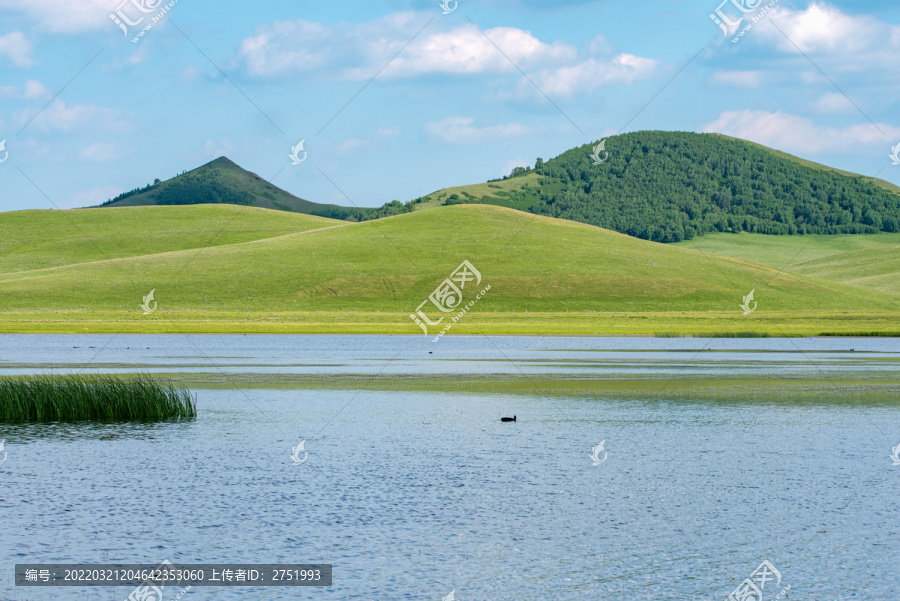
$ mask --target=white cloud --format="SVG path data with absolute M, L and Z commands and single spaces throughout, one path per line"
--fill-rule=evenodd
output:
M 243 40 L 240 45 L 239 56 L 251 75 L 259 77 L 270 77 L 293 72 L 311 71 L 324 67 L 332 57 L 328 44 L 331 34 L 339 35 L 336 30 L 347 26 L 338 26 L 331 28 L 310 21 L 298 20 L 290 22 L 277 22 L 272 25 L 259 28 L 256 35 Z
M 261 27 L 241 43 L 238 58 L 250 76 L 269 78 L 304 72 L 318 72 L 346 79 L 364 81 L 378 73 L 380 78 L 410 78 L 430 74 L 517 74 L 522 69 L 540 79 L 547 93 L 571 94 L 583 90 L 591 90 L 610 83 L 629 82 L 653 73 L 659 61 L 622 53 L 609 59 L 580 58 L 576 48 L 562 41 L 544 42 L 528 31 L 513 27 L 496 27 L 481 31 L 470 24 L 440 31 L 418 33 L 427 19 L 420 13 L 402 12 L 364 23 L 328 25 L 302 20 L 279 22 Z M 610 47 L 600 35 L 589 43 L 589 54 L 612 53 Z
M 109 143 L 109 144 L 97 142 L 89 145 L 80 151 L 80 156 L 85 160 L 91 162 L 109 162 L 131 153 L 133 149 L 122 150 L 115 143 Z
M 75 3 L 71 0 L 0 0 L 0 9 L 22 12 L 36 21 L 39 29 L 57 33 L 74 33 L 97 30 L 105 27 L 114 32 L 115 28 L 108 15 L 122 2 L 115 0 L 79 0 Z
M 438 140 L 451 143 L 473 143 L 494 140 L 522 135 L 528 133 L 531 129 L 518 123 L 511 123 L 491 126 L 477 127 L 473 125 L 474 118 L 457 116 L 447 118 L 441 121 L 426 124 L 425 129 L 428 134 Z
M 15 86 L 0 86 L 0 98 L 6 98 L 23 99 L 27 100 L 45 98 L 50 97 L 50 90 L 41 83 L 35 80 L 27 80 L 25 84 L 22 88 Z
M 616 83 L 630 83 L 637 79 L 642 79 L 653 75 L 660 61 L 627 54 L 620 54 L 607 61 L 599 60 L 594 58 L 572 65 L 542 70 L 532 78 L 540 90 L 548 95 L 569 96 L 579 92 L 588 92 L 605 85 Z M 527 89 L 531 84 L 527 82 L 522 82 L 521 89 Z
M 25 36 L 22 32 L 15 31 L 0 37 L 0 56 L 6 56 L 16 67 L 27 67 L 35 64 L 31 57 L 33 49 L 33 45 Z
M 429 73 L 468 73 L 503 72 L 516 70 L 510 60 L 523 67 L 536 62 L 571 60 L 578 54 L 574 48 L 562 43 L 546 44 L 527 31 L 511 27 L 498 27 L 486 30 L 483 34 L 474 26 L 464 26 L 442 32 L 424 33 L 409 41 L 420 29 L 426 19 L 414 12 L 401 12 L 360 24 L 341 24 L 330 26 L 303 20 L 276 23 L 258 28 L 257 33 L 241 42 L 239 56 L 252 76 L 273 77 L 295 72 L 308 72 L 326 68 L 338 70 L 344 78 L 366 81 L 386 64 L 381 77 L 409 77 Z
M 867 50 L 889 41 L 899 28 L 867 15 L 848 15 L 835 8 L 822 3 L 813 2 L 804 10 L 792 10 L 782 7 L 777 7 L 768 14 L 779 28 L 769 27 L 760 29 L 760 35 L 770 38 L 785 52 L 796 53 L 798 48 L 805 53 L 856 53 Z
M 838 113 L 856 110 L 852 102 L 845 96 L 839 93 L 826 93 L 813 103 L 811 103 L 811 108 L 815 111 L 821 113 Z
M 56 100 L 41 111 L 34 109 L 23 111 L 18 116 L 19 121 L 23 126 L 31 120 L 29 126 L 44 131 L 71 131 L 76 129 L 85 128 L 120 131 L 130 129 L 130 124 L 123 112 L 118 109 L 98 106 L 93 104 L 86 104 L 67 106 L 61 100 Z
M 721 113 L 718 119 L 703 126 L 701 131 L 720 133 L 749 140 L 787 152 L 809 154 L 853 151 L 876 145 L 884 145 L 888 139 L 900 139 L 900 127 L 883 124 L 878 124 L 878 129 L 870 123 L 861 123 L 842 128 L 821 126 L 806 118 L 780 112 L 740 110 Z
M 462 73 L 467 74 L 484 73 L 515 72 L 517 67 L 524 69 L 535 64 L 574 60 L 577 56 L 576 49 L 561 43 L 547 44 L 539 40 L 527 31 L 511 27 L 498 27 L 481 31 L 471 26 L 464 26 L 445 33 L 437 33 L 415 41 L 385 69 L 384 76 L 405 77 L 429 73 Z M 365 74 L 360 72 L 359 78 Z
M 764 73 L 760 71 L 720 71 L 715 72 L 709 79 L 709 83 L 715 85 L 756 88 L 763 84 Z
M 770 11 L 769 15 L 777 27 L 761 27 L 754 31 L 760 41 L 800 60 L 806 67 L 806 58 L 799 55 L 801 51 L 823 67 L 831 78 L 840 76 L 845 83 L 852 74 L 864 75 L 880 84 L 900 78 L 900 61 L 896 60 L 900 52 L 900 26 L 880 20 L 870 15 L 849 15 L 832 6 L 819 2 L 813 2 L 804 10 L 791 10 L 782 6 Z M 823 79 L 820 73 L 804 74 L 804 80 L 822 83 Z

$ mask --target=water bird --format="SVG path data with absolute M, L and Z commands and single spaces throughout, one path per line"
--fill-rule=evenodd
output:
M 516 415 L 512 416 L 514 417 L 503 417 L 501 418 L 501 422 L 516 422 L 517 420 Z

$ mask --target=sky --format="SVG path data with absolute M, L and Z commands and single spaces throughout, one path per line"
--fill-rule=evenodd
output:
M 311 201 L 363 207 L 417 198 L 447 186 L 482 182 L 617 133 L 649 129 L 722 133 L 752 140 L 814 161 L 900 184 L 900 168 L 890 156 L 900 143 L 900 4 L 886 1 L 698 0 L 479 0 L 384 0 L 329 2 L 274 0 L 200 2 L 193 0 L 0 0 L 0 211 L 94 206 L 124 191 L 189 170 L 223 155 L 293 194 Z

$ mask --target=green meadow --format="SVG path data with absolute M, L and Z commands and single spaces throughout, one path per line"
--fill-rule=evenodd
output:
M 0 273 L 32 270 L 104 260 L 116 259 L 253 241 L 322 227 L 339 222 L 319 217 L 248 207 L 213 205 L 193 205 L 181 207 L 154 206 L 117 208 L 113 210 L 83 209 L 62 211 L 52 210 L 31 210 L 0 213 Z
M 483 275 L 478 290 L 490 285 L 489 291 L 452 330 L 452 334 L 696 335 L 701 336 L 782 335 L 900 335 L 900 297 L 891 290 L 802 273 L 778 264 L 774 257 L 789 255 L 794 248 L 770 249 L 765 257 L 728 256 L 701 246 L 706 237 L 679 246 L 654 243 L 592 226 L 489 205 L 444 206 L 361 223 L 342 222 L 306 215 L 227 205 L 200 205 L 17 212 L 0 215 L 4 250 L 0 264 L 0 332 L 176 332 L 371 333 L 422 334 L 408 317 L 463 260 L 469 260 Z M 150 290 L 155 290 L 156 310 L 145 316 L 139 305 Z M 758 310 L 744 316 L 739 304 L 753 289 Z M 823 254 L 819 259 L 833 258 L 842 252 L 881 251 L 873 247 Z M 474 281 L 464 291 L 466 301 L 474 297 Z M 816 243 L 813 237 L 796 236 L 797 243 Z
M 445 188 L 423 197 L 412 209 L 417 211 L 425 209 L 438 207 L 449 201 L 478 202 L 503 206 L 510 206 L 524 210 L 540 197 L 536 193 L 531 195 L 527 194 L 528 187 L 535 190 L 541 187 L 539 174 L 534 173 L 529 174 L 510 179 Z
M 765 264 L 780 269 L 817 278 L 856 285 L 862 287 L 900 294 L 900 233 L 886 233 L 867 235 L 835 235 L 769 236 L 757 234 L 741 233 L 737 234 L 714 234 L 676 244 L 679 246 L 718 255 L 729 256 Z

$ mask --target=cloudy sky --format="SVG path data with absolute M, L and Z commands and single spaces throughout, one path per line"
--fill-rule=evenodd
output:
M 725 0 L 642 0 L 447 0 L 447 15 L 438 1 L 400 0 L 325 2 L 274 0 L 201 2 L 187 0 L 0 0 L 0 141 L 0 210 L 88 206 L 158 178 L 166 179 L 223 155 L 296 195 L 318 202 L 375 206 L 394 199 L 406 201 L 449 185 L 483 181 L 617 132 L 654 129 L 720 132 L 746 138 L 819 162 L 900 183 L 900 169 L 888 156 L 900 140 L 900 3 L 885 1 Z M 291 165 L 290 149 L 303 139 L 308 156 L 301 165 Z M 718 8 L 722 30 L 710 17 Z

